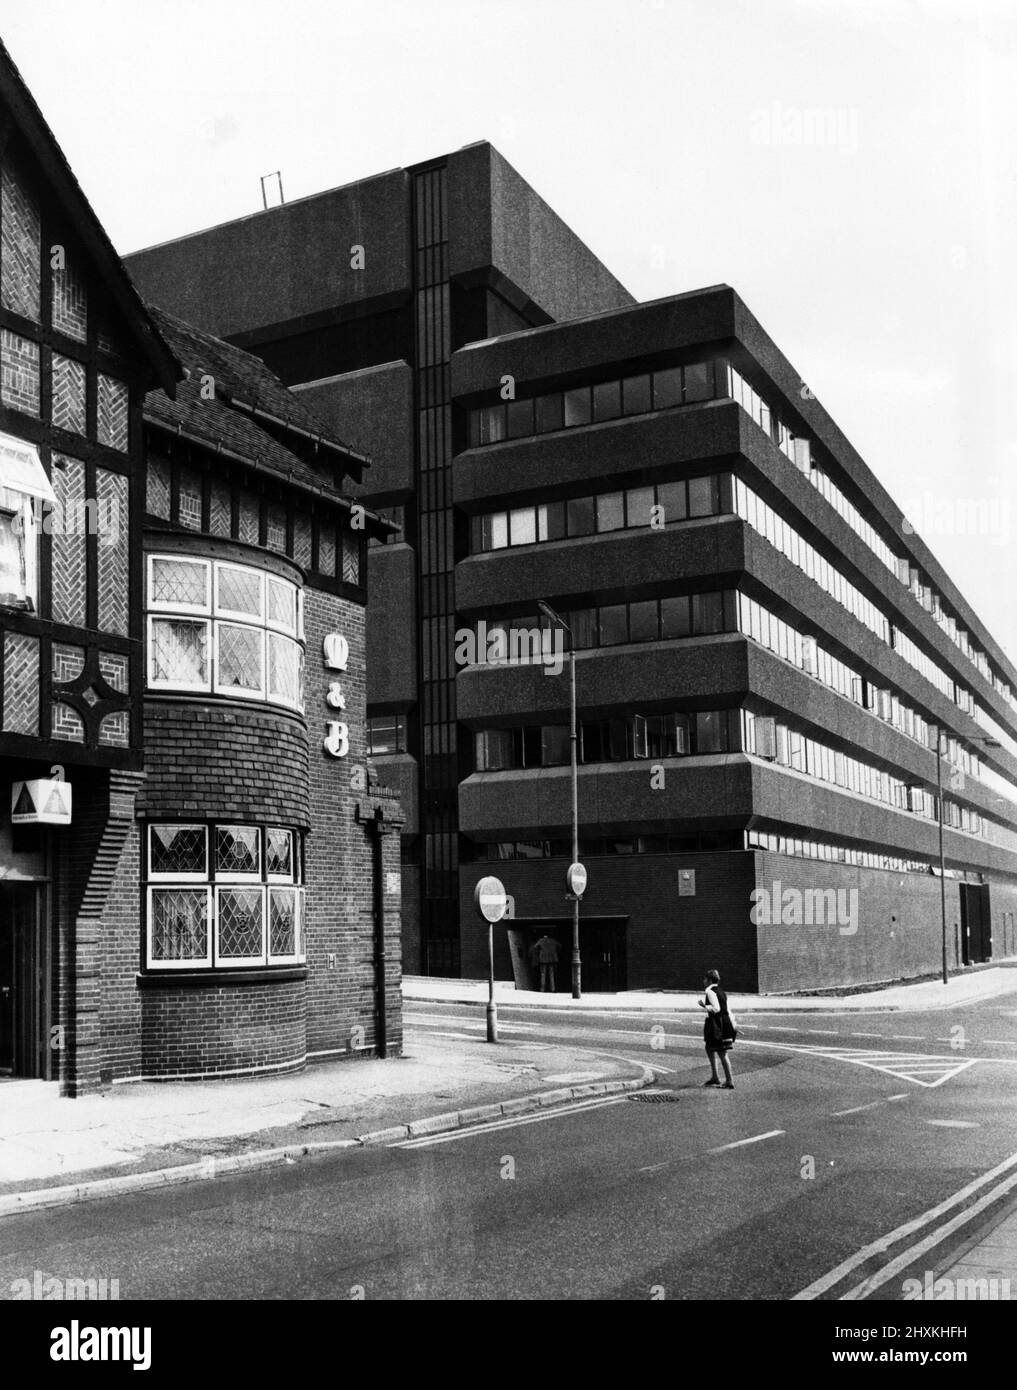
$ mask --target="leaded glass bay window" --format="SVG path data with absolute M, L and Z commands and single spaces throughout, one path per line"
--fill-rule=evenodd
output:
M 298 833 L 289 827 L 174 822 L 147 825 L 147 969 L 241 969 L 303 962 L 301 845 Z
M 148 594 L 149 624 L 148 668 L 150 688 L 165 691 L 202 692 L 281 705 L 302 712 L 303 705 L 302 597 L 296 584 L 249 566 L 177 555 L 151 555 L 148 561 Z

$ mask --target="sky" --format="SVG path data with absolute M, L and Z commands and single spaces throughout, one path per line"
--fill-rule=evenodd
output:
M 260 176 L 280 169 L 287 201 L 488 139 L 642 301 L 722 282 L 733 286 L 905 512 L 1011 659 L 1017 661 L 1017 438 L 1013 407 L 1017 367 L 1017 4 L 1012 0 L 446 0 L 56 0 L 0 1 L 0 32 L 117 249 L 124 254 L 261 208 Z

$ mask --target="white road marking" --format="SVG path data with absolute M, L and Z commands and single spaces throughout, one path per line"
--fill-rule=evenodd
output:
M 786 1133 L 782 1130 L 774 1130 L 755 1136 L 720 1146 L 706 1151 L 710 1154 L 714 1154 L 748 1145 L 757 1143 L 772 1137 L 777 1137 Z
M 889 1103 L 897 1102 L 908 1098 L 908 1093 L 903 1093 L 837 1112 L 832 1112 L 832 1117 L 840 1117 L 866 1111 L 883 1105 Z
M 928 1120 L 925 1122 L 928 1126 L 963 1129 L 969 1129 L 982 1127 L 979 1122 L 972 1122 L 956 1120 Z
M 878 1038 L 885 1036 L 879 1033 L 854 1031 L 849 1035 L 853 1037 Z
M 984 1186 L 1017 1166 L 1017 1152 L 928 1211 L 871 1242 L 795 1295 L 791 1301 L 807 1301 L 816 1299 L 874 1256 L 884 1254 L 897 1242 L 919 1231 L 966 1200 Z M 954 1229 L 970 1219 L 1004 1192 L 1017 1184 L 1017 1173 L 1012 1173 L 1005 1181 L 984 1195 L 924 1241 L 895 1260 L 865 1285 L 876 1287 L 940 1241 Z M 843 1297 L 857 1298 L 859 1286 Z
M 425 1148 L 454 1141 L 549 1120 L 559 1119 L 628 1101 L 628 1092 L 621 1095 L 597 1098 L 572 1104 L 567 1104 L 535 1113 L 525 1113 L 518 1116 L 506 1116 L 501 1119 L 432 1136 L 423 1136 L 399 1142 L 386 1146 L 405 1149 Z

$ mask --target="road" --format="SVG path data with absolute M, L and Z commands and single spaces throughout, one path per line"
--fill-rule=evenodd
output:
M 700 1021 L 613 1012 L 581 1013 L 567 1000 L 555 1012 L 500 1007 L 502 1035 L 537 1049 L 554 1039 L 654 1066 L 657 1102 L 614 1097 L 388 1147 L 349 1151 L 289 1167 L 9 1219 L 0 1225 L 0 1298 L 13 1281 L 41 1269 L 54 1276 L 116 1276 L 124 1299 L 789 1299 L 815 1288 L 827 1273 L 903 1223 L 920 1218 L 1017 1153 L 1017 1000 L 1017 993 L 955 1013 L 746 1015 L 736 1051 L 734 1092 L 705 1089 Z M 482 1038 L 482 1008 L 412 1003 L 406 1013 L 408 1053 L 423 1031 Z M 900 1298 L 901 1275 L 880 1285 L 877 1298 Z M 933 1232 L 960 1204 L 920 1228 Z M 874 1267 L 857 1263 L 857 1279 Z

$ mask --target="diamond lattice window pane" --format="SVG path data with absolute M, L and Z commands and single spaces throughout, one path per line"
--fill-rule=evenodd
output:
M 218 609 L 258 617 L 262 617 L 263 607 L 261 575 L 248 571 L 224 567 L 218 568 Z
M 263 635 L 260 630 L 220 622 L 217 626 L 218 640 L 218 672 L 217 681 L 219 689 L 228 688 L 259 692 L 263 687 Z
M 218 890 L 218 958 L 243 959 L 259 958 L 263 953 L 263 890 L 259 888 L 231 888 Z
M 268 614 L 270 622 L 277 624 L 292 632 L 296 632 L 297 608 L 297 591 L 291 584 L 269 578 L 268 583 Z
M 206 830 L 201 825 L 152 825 L 150 829 L 150 872 L 154 874 L 198 874 L 205 876 L 207 872 Z
M 266 834 L 266 848 L 267 872 L 271 875 L 277 875 L 293 878 L 293 849 L 292 832 L 282 829 L 269 829 Z
M 208 684 L 208 622 L 161 618 L 152 620 L 150 663 L 151 683 L 191 686 Z
M 190 607 L 209 608 L 208 584 L 208 567 L 204 564 L 176 558 L 155 558 L 152 563 L 152 602 L 167 605 L 181 604 Z
M 255 827 L 237 826 L 219 826 L 216 831 L 216 870 L 219 875 L 260 874 L 259 830 Z
M 157 889 L 152 892 L 151 962 L 185 960 L 205 961 L 208 954 L 208 910 L 206 889 Z
M 298 894 L 296 889 L 269 889 L 270 905 L 270 931 L 269 954 L 275 957 L 296 955 L 298 943 L 297 936 L 297 910 Z
M 296 705 L 302 705 L 301 657 L 302 653 L 300 646 L 291 639 L 270 633 L 268 637 L 268 695 Z

